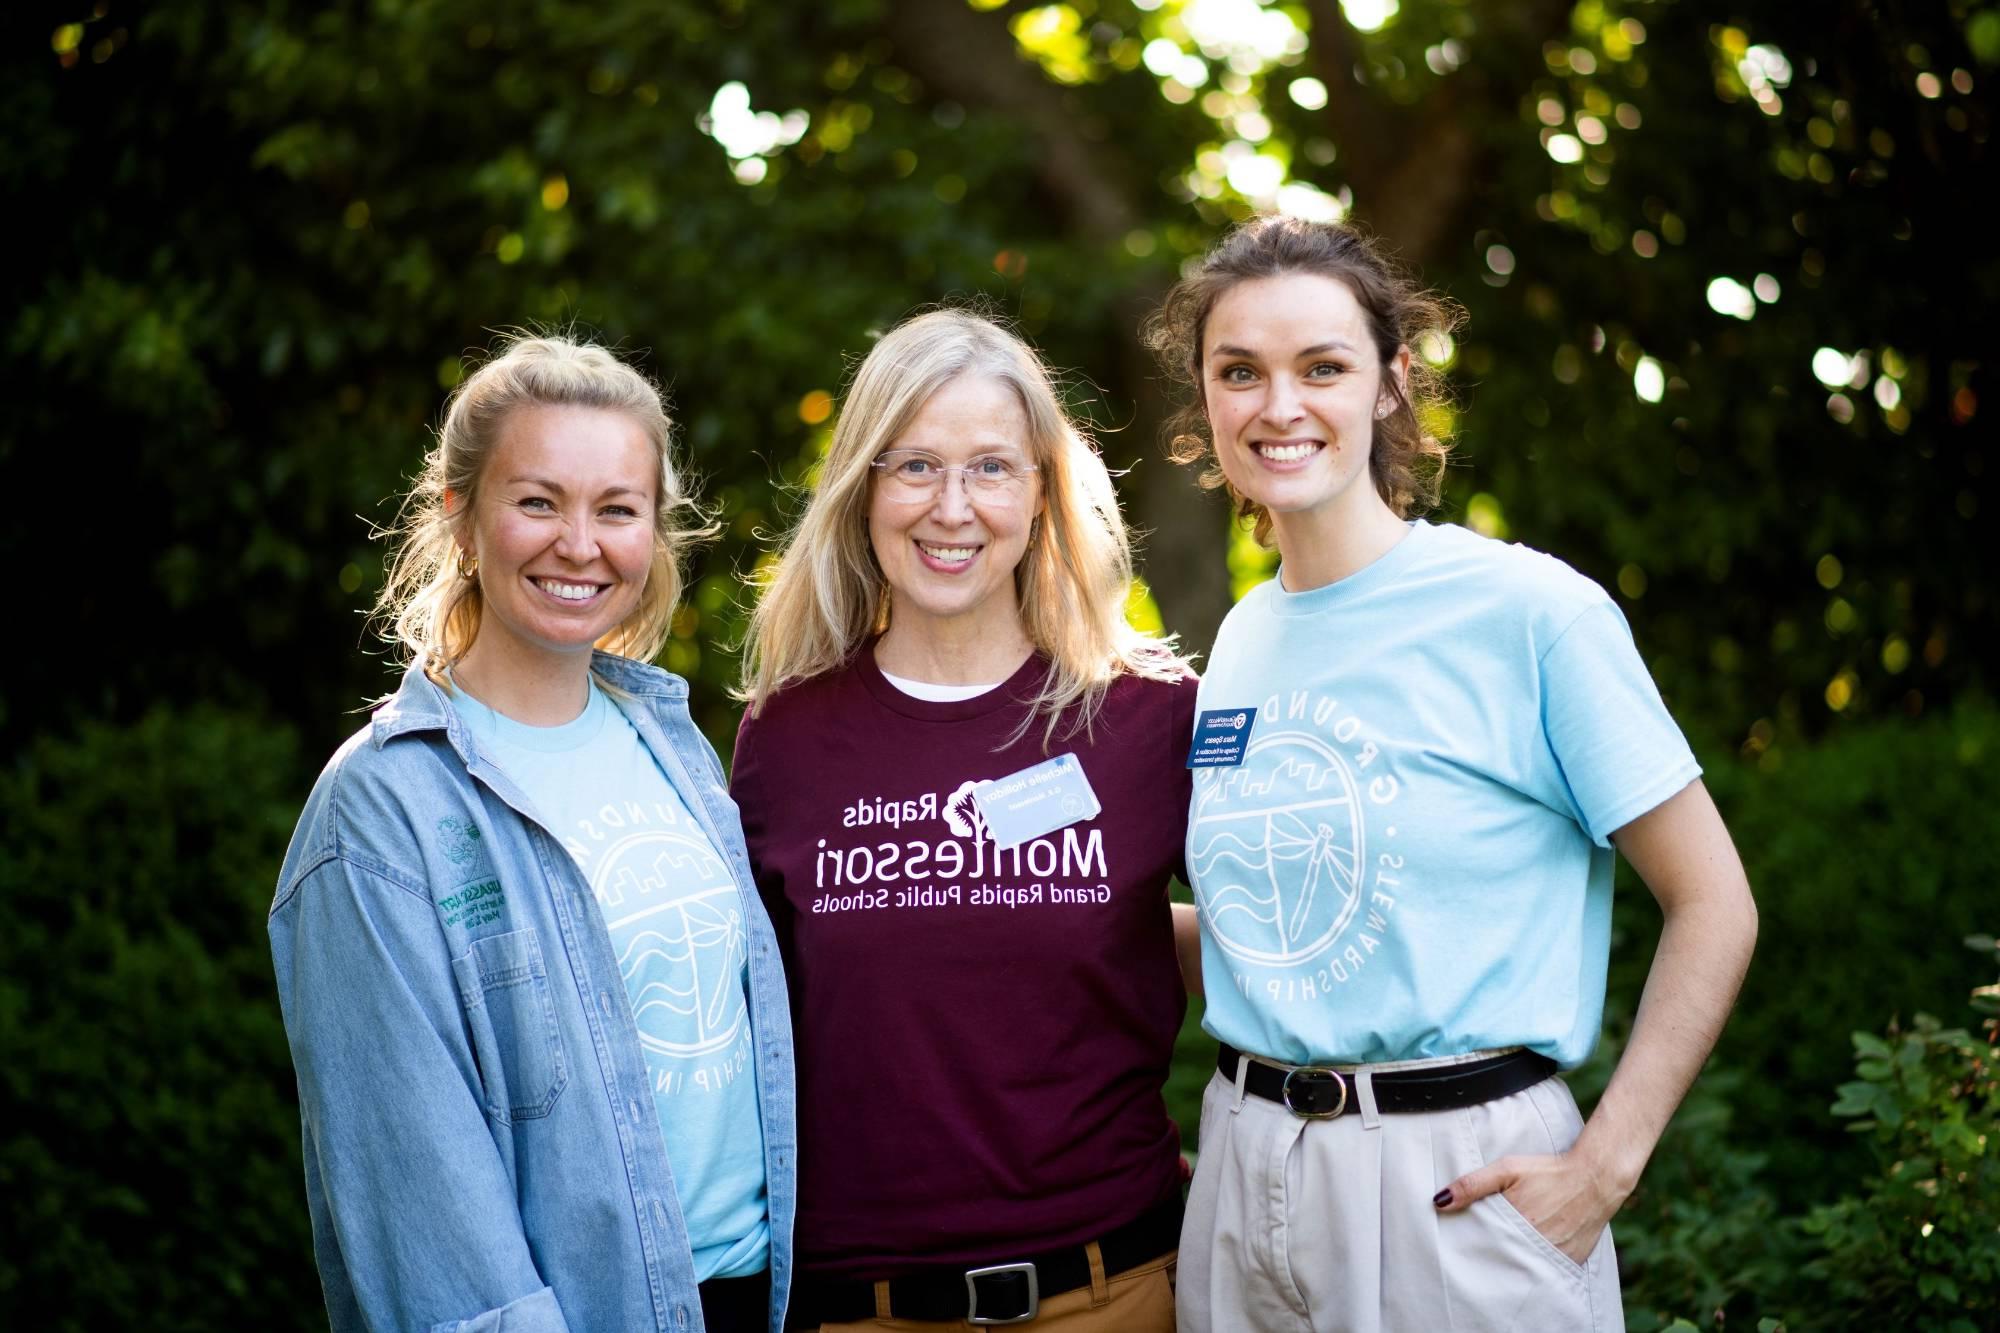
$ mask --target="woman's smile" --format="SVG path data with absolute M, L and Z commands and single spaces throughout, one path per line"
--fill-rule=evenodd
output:
M 594 583 L 567 581 L 538 576 L 530 576 L 529 581 L 543 592 L 559 602 L 577 606 L 586 605 L 599 597 L 609 585 Z
M 980 545 L 930 543 L 917 540 L 915 544 L 926 567 L 940 573 L 953 574 L 964 572 L 984 547 Z
M 1310 439 L 1274 439 L 1258 441 L 1251 446 L 1260 461 L 1274 470 L 1285 471 L 1298 470 L 1311 461 L 1325 446 L 1324 442 Z

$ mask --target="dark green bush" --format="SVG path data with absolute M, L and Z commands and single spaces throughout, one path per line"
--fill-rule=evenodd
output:
M 1757 954 L 1712 1066 L 1741 1073 L 1732 1093 L 1733 1139 L 1769 1156 L 1766 1170 L 1779 1194 L 1795 1207 L 1825 1199 L 1830 1178 L 1868 1170 L 1870 1159 L 1829 1110 L 1830 1090 L 1850 1077 L 1846 1033 L 1878 1030 L 1896 1014 L 1959 1012 L 1968 990 L 1986 980 L 1972 956 L 1939 941 L 1957 940 L 1990 925 L 1991 886 L 2000 882 L 2000 841 L 1980 834 L 2000 805 L 2000 709 L 1974 702 L 1916 723 L 1897 719 L 1853 725 L 1810 747 L 1787 749 L 1775 769 L 1711 758 L 1706 779 L 1726 817 L 1757 896 L 1761 918 Z M 1618 891 L 1610 1009 L 1614 1029 L 1632 1013 L 1657 937 L 1658 916 L 1641 885 L 1626 873 Z M 1581 1081 L 1602 1083 L 1603 1061 Z
M 1828 1327 L 1861 1328 L 1897 1327 L 1924 1333 L 1977 1333 L 2000 1326 L 2000 1018 L 2000 984 L 1975 991 L 1975 1004 L 1987 1015 L 1977 1036 L 1919 1012 L 1909 1024 L 1891 1024 L 1885 1039 L 1863 1031 L 1853 1034 L 1858 1079 L 1843 1085 L 1833 1113 L 1850 1118 L 1878 1163 L 1861 1192 L 1813 1210 L 1804 1226 L 1824 1250 L 1809 1275 L 1826 1286 L 1829 1310 L 1856 1313 Z M 2000 954 L 1990 936 L 1967 941 L 1984 956 L 1990 977 Z
M 1832 1109 L 1833 1089 L 1852 1076 L 1845 1032 L 1877 1030 L 1901 1012 L 1956 1012 L 1982 976 L 1979 961 L 1941 942 L 1970 933 L 1989 912 L 1990 885 L 2000 879 L 2000 844 L 1971 835 L 2000 799 L 2000 715 L 1988 704 L 1965 704 L 1948 717 L 1853 726 L 1810 748 L 1789 749 L 1777 765 L 1711 763 L 1707 779 L 1730 825 L 1759 901 L 1759 945 L 1741 998 L 1710 1064 L 1666 1134 L 1640 1187 L 1617 1221 L 1630 1327 L 1637 1333 L 1661 1327 L 1676 1313 L 1700 1312 L 1697 1324 L 1750 1327 L 1757 1317 L 1790 1317 L 1794 1328 L 1825 1327 L 1850 1312 L 1864 1324 L 1883 1312 L 1882 1299 L 1802 1271 L 1823 1243 L 1802 1227 L 1806 1216 L 1879 1167 Z M 1628 874 L 1620 886 L 1606 1042 L 1571 1082 L 1588 1106 L 1615 1062 L 1656 942 L 1659 919 Z M 1843 1260 L 1851 1273 L 1862 1270 L 1858 1251 Z M 1831 1276 L 1824 1261 L 1811 1272 Z
M 1892 1021 L 1885 1037 L 1862 1031 L 1852 1034 L 1856 1079 L 1842 1085 L 1831 1113 L 1848 1119 L 1872 1155 L 1873 1167 L 1835 1198 L 1789 1218 L 1773 1215 L 1768 1188 L 1730 1168 L 1742 1159 L 1725 1145 L 1706 1143 L 1679 1121 L 1671 1132 L 1711 1174 L 1728 1178 L 1729 1193 L 1687 1211 L 1695 1226 L 1680 1234 L 1658 1220 L 1680 1206 L 1659 1197 L 1680 1182 L 1673 1166 L 1649 1173 L 1648 1189 L 1621 1220 L 1621 1234 L 1639 1239 L 1623 1256 L 1639 1268 L 1626 1282 L 1628 1324 L 1637 1333 L 1689 1333 L 1703 1327 L 1754 1327 L 1763 1333 L 1810 1329 L 1841 1333 L 1899 1327 L 1921 1333 L 1981 1333 L 2000 1326 L 2000 1017 L 2000 983 L 1975 989 L 1974 1003 L 1985 1015 L 1978 1036 L 1919 1012 L 1907 1025 Z M 1719 1258 L 1721 1282 L 1692 1288 L 1679 1280 Z M 1992 968 L 2000 956 L 1991 936 L 1967 940 Z
M 1719 1311 L 1729 1327 L 1750 1327 L 1747 1317 L 1757 1310 L 1773 1308 L 1765 1298 L 1784 1289 L 1809 1250 L 1796 1225 L 1782 1218 L 1780 1203 L 1763 1176 L 1768 1154 L 1738 1131 L 1734 1111 L 1745 1080 L 1740 1072 L 1712 1068 L 1689 1094 L 1659 1146 L 1638 1190 L 1615 1221 L 1629 1333 L 1654 1333 L 1682 1311 L 1701 1311 L 1710 1327 Z
M 280 858 L 309 779 L 289 730 L 256 717 L 206 708 L 155 712 L 133 726 L 86 725 L 68 737 L 39 739 L 0 775 L 0 1198 L 0 1324 L 12 1328 L 206 1330 L 230 1327 L 324 1327 L 302 1192 L 293 1078 L 272 985 L 264 922 Z

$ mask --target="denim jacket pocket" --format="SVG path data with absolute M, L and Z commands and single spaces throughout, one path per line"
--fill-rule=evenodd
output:
M 537 934 L 533 927 L 473 940 L 470 950 L 452 963 L 479 1070 L 487 1114 L 504 1123 L 548 1116 L 568 1080 L 564 1052 Z

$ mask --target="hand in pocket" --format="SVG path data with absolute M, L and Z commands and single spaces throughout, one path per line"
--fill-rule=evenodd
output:
M 1573 1151 L 1556 1155 L 1507 1155 L 1456 1179 L 1432 1200 L 1441 1212 L 1461 1212 L 1479 1199 L 1499 1193 L 1524 1219 L 1575 1263 L 1584 1264 L 1629 1191 L 1618 1189 L 1603 1173 Z

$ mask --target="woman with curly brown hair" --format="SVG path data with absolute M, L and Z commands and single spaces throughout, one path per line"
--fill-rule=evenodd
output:
M 1553 557 L 1412 517 L 1433 500 L 1445 447 L 1424 425 L 1440 387 L 1410 349 L 1450 326 L 1450 313 L 1351 228 L 1268 217 L 1239 227 L 1170 295 L 1148 332 L 1169 368 L 1194 390 L 1175 445 L 1282 556 L 1278 576 L 1248 594 L 1225 621 L 1200 690 L 1186 861 L 1201 913 L 1207 1028 L 1222 1048 L 1203 1106 L 1198 1165 L 1180 1251 L 1180 1329 L 1436 1330 L 1623 1327 L 1609 1225 L 1719 1033 L 1755 943 L 1755 908 L 1729 836 L 1611 598 Z M 1660 905 L 1665 923 L 1629 1045 L 1587 1125 L 1556 1072 L 1588 1056 L 1601 1023 L 1615 854 L 1625 855 Z

